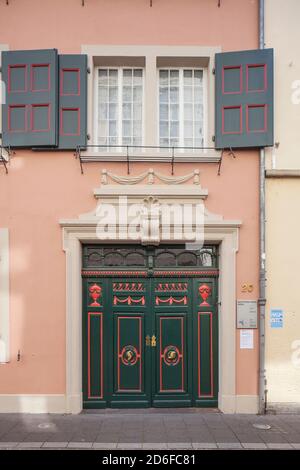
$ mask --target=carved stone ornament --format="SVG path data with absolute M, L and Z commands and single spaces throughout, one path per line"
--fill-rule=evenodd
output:
M 114 174 L 106 169 L 102 169 L 101 182 L 102 185 L 107 185 L 109 179 L 113 181 L 118 184 L 127 185 L 132 185 L 140 183 L 146 179 L 147 179 L 146 184 L 150 185 L 155 183 L 155 178 L 162 182 L 169 185 L 176 184 L 174 185 L 182 184 L 188 181 L 193 178 L 193 184 L 200 185 L 200 170 L 196 169 L 192 172 L 186 175 L 180 176 L 168 176 L 164 175 L 159 172 L 155 171 L 153 168 L 149 168 L 148 170 L 136 176 L 121 176 Z

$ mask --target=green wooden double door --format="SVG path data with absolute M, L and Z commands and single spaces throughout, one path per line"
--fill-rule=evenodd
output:
M 217 406 L 218 384 L 218 333 L 217 304 L 217 279 L 212 277 L 126 277 L 125 273 L 122 277 L 106 277 L 91 276 L 83 279 L 83 398 L 84 408 L 116 407 L 164 407 Z

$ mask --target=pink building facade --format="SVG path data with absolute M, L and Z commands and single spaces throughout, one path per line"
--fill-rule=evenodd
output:
M 58 75 L 57 95 L 66 99 L 61 109 L 68 114 L 66 120 L 55 111 L 58 138 L 64 133 L 68 141 L 82 132 L 82 126 L 86 121 L 87 146 L 75 142 L 72 149 L 43 143 L 43 138 L 36 144 L 19 143 L 2 149 L 8 172 L 0 165 L 0 233 L 1 319 L 0 412 L 56 412 L 79 413 L 83 408 L 138 406 L 216 406 L 225 413 L 258 412 L 259 348 L 257 323 L 238 329 L 236 302 L 257 301 L 259 295 L 259 150 L 254 146 L 226 145 L 227 149 L 215 148 L 218 106 L 215 83 L 217 79 L 216 54 L 258 49 L 258 1 L 218 0 L 153 0 L 151 7 L 149 0 L 84 0 L 47 1 L 26 0 L 0 4 L 0 46 L 3 51 L 57 50 L 57 55 L 85 55 L 87 62 L 85 115 L 82 107 L 79 121 L 72 120 L 78 97 L 85 93 L 77 66 L 67 64 Z M 147 211 L 149 226 L 142 219 L 143 210 L 153 204 L 191 204 L 193 208 L 198 202 L 204 205 L 204 255 L 196 261 L 197 250 L 186 248 L 186 238 L 176 232 L 178 220 L 171 221 L 171 233 L 164 239 L 160 216 Z M 124 229 L 123 208 L 120 197 L 139 207 L 136 240 L 125 234 L 120 239 L 114 230 L 105 238 L 96 215 L 109 204 L 116 216 L 116 226 Z M 44 114 L 34 106 L 46 106 L 43 101 L 33 105 L 25 132 L 16 113 L 27 112 L 27 104 L 9 102 L 10 128 L 2 121 L 2 139 L 35 131 L 45 132 Z M 6 82 L 6 94 L 22 92 L 18 81 L 24 64 L 9 62 L 10 82 Z M 38 91 L 45 62 L 27 62 L 31 68 L 31 92 Z M 236 117 L 232 115 L 227 123 L 223 119 L 223 134 L 233 134 Z M 191 253 L 191 257 L 179 262 L 179 248 Z M 227 83 L 223 75 L 223 93 L 236 94 Z M 73 90 L 72 73 L 76 76 L 78 89 Z M 223 74 L 228 70 L 242 68 L 223 65 Z M 141 261 L 130 252 L 131 248 L 145 260 Z M 222 113 L 236 106 L 225 105 Z M 163 252 L 166 260 L 157 261 Z M 105 261 L 109 248 L 111 259 Z

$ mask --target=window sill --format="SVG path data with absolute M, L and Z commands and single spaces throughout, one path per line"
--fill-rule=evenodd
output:
M 190 163 L 194 162 L 201 163 L 218 163 L 221 158 L 221 151 L 210 149 L 197 152 L 176 152 L 173 158 L 171 153 L 159 150 L 155 150 L 131 151 L 128 157 L 126 152 L 103 152 L 87 150 L 81 150 L 81 160 L 84 162 L 107 162 L 111 161 L 118 162 L 125 162 L 128 160 L 131 162 L 164 162 L 168 163 L 172 161 Z

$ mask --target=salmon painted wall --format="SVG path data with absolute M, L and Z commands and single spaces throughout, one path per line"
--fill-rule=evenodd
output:
M 59 394 L 65 392 L 65 257 L 62 247 L 62 233 L 58 221 L 62 218 L 73 218 L 96 207 L 92 189 L 99 187 L 101 169 L 106 168 L 118 174 L 126 174 L 125 164 L 109 163 L 86 164 L 83 176 L 72 153 L 18 151 L 11 160 L 8 176 L 0 167 L 0 226 L 10 228 L 11 363 L 0 367 L 0 394 L 23 393 Z M 8 44 L 9 49 L 58 48 L 59 52 L 79 52 L 82 44 L 143 44 L 221 46 L 223 50 L 239 50 L 256 48 L 258 43 L 258 0 L 222 0 L 220 9 L 217 0 L 154 0 L 152 9 L 149 0 L 85 0 L 85 7 L 81 7 L 81 0 L 11 0 L 9 6 L 0 2 L 0 44 Z M 185 174 L 198 167 L 201 172 L 201 185 L 209 191 L 207 209 L 228 219 L 240 219 L 244 222 L 240 232 L 240 249 L 237 260 L 236 298 L 258 299 L 258 192 L 259 160 L 257 151 L 236 152 L 237 158 L 225 156 L 219 177 L 217 164 L 175 164 L 175 175 Z M 237 394 L 257 395 L 258 375 L 258 352 L 256 339 L 256 349 L 240 351 L 237 343 Z M 150 163 L 136 163 L 132 165 L 132 174 L 139 174 L 150 166 L 170 175 L 170 165 Z M 241 285 L 245 282 L 253 283 L 255 290 L 250 294 L 241 294 Z M 17 362 L 17 351 L 21 350 L 21 361 Z

